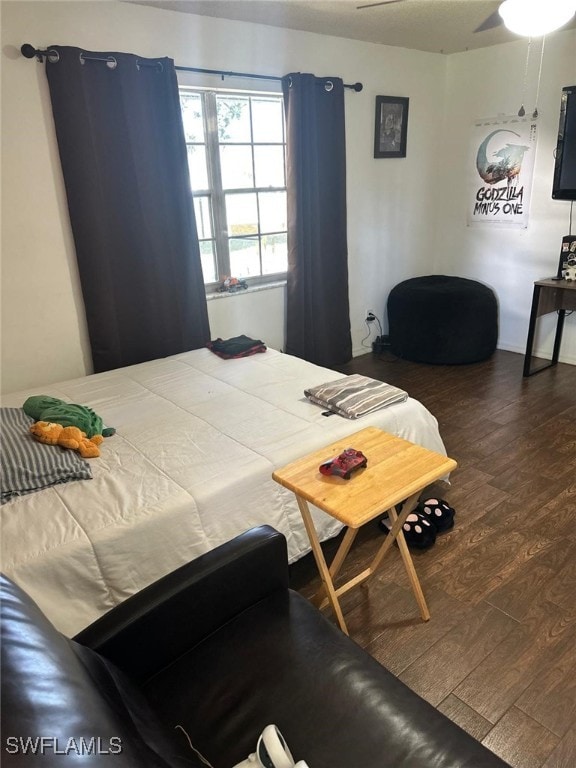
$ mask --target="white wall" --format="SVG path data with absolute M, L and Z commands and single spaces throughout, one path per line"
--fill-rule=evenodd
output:
M 442 184 L 442 207 L 435 249 L 438 269 L 483 281 L 493 287 L 498 297 L 500 312 L 499 348 L 524 353 L 534 281 L 543 277 L 555 275 L 558 265 L 562 236 L 569 233 L 570 202 L 552 200 L 551 193 L 562 86 L 576 85 L 576 29 L 550 34 L 545 44 L 538 104 L 537 145 L 529 223 L 527 229 L 513 229 L 466 226 L 469 173 L 464 171 L 469 161 L 469 141 L 472 121 L 477 118 L 516 114 L 523 100 L 524 80 L 528 44 L 526 39 L 507 44 L 449 56 L 446 84 L 444 142 L 443 152 L 449 174 Z M 530 54 L 525 105 L 526 113 L 531 114 L 535 105 L 541 46 L 541 41 L 534 39 Z M 576 364 L 576 314 L 566 318 L 560 360 Z M 556 316 L 543 317 L 535 349 L 542 356 L 551 357 Z M 576 226 L 576 211 L 573 232 Z
M 209 297 L 208 308 L 212 338 L 228 338 L 243 333 L 253 338 L 262 339 L 271 348 L 283 350 L 284 343 L 285 296 L 286 290 L 285 284 L 275 288 L 260 288 L 252 292 L 241 291 L 230 295 L 217 294 Z
M 382 317 L 387 293 L 398 280 L 425 269 L 423 249 L 436 220 L 433 189 L 438 158 L 435 138 L 440 127 L 446 59 L 441 56 L 250 24 L 200 17 L 118 2 L 2 2 L 2 14 L 3 270 L 2 293 L 3 326 L 2 363 L 4 392 L 89 373 L 89 356 L 83 309 L 43 66 L 18 55 L 20 45 L 26 41 L 40 48 L 59 43 L 95 50 L 122 50 L 146 56 L 171 56 L 177 64 L 281 75 L 297 70 L 344 77 L 345 82 L 363 81 L 364 92 L 346 94 L 351 322 L 355 352 L 360 352 L 367 306 Z M 283 340 L 284 290 L 279 290 L 208 302 L 213 336 L 247 332 L 279 347 Z M 411 97 L 407 159 L 373 160 L 374 101 L 376 95 L 399 95 Z
M 280 75 L 296 70 L 343 77 L 346 82 L 363 81 L 364 91 L 346 94 L 348 197 L 348 234 L 351 320 L 354 354 L 362 353 L 365 311 L 372 308 L 382 320 L 389 289 L 404 278 L 436 271 L 476 277 L 495 287 L 501 304 L 501 347 L 523 351 L 533 279 L 554 272 L 561 236 L 567 232 L 567 204 L 549 200 L 552 169 L 549 159 L 557 128 L 560 87 L 575 82 L 574 32 L 556 34 L 546 51 L 539 108 L 542 113 L 530 228 L 524 232 L 476 232 L 465 227 L 463 170 L 472 118 L 517 110 L 525 56 L 523 42 L 448 57 L 306 33 L 189 15 L 123 3 L 81 2 L 2 2 L 2 390 L 8 391 L 90 373 L 90 356 L 69 222 L 43 66 L 18 55 L 24 41 L 43 48 L 51 44 L 75 45 L 90 50 L 122 50 L 146 56 L 172 56 L 177 64 Z M 247 333 L 281 349 L 283 344 L 284 288 L 208 302 L 213 337 Z M 372 159 L 375 95 L 409 96 L 408 156 L 404 159 Z M 575 317 L 567 319 L 563 359 L 576 361 Z M 538 343 L 545 352 L 551 344 L 546 335 Z

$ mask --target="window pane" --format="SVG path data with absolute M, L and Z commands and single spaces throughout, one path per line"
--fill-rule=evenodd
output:
M 184 88 L 180 94 L 192 192 L 205 283 L 216 283 L 229 274 L 240 277 L 270 276 L 287 271 L 286 221 L 285 132 L 282 96 L 260 93 L 213 91 L 195 91 Z M 227 227 L 222 241 L 215 228 L 215 223 Z
M 208 196 L 194 197 L 194 207 L 198 236 L 201 239 L 208 238 L 212 238 L 213 234 L 212 227 L 212 221 L 210 199 Z
M 258 214 L 256 197 L 256 193 L 241 193 L 239 194 L 226 194 L 226 210 L 228 230 L 228 234 L 232 235 L 258 234 Z
M 252 98 L 253 142 L 283 142 L 283 114 L 282 99 Z
M 252 154 L 250 146 L 221 146 L 220 150 L 222 181 L 223 189 L 249 188 L 254 186 L 253 170 L 252 165 Z
M 226 96 L 228 97 L 217 97 L 217 106 L 218 134 L 220 142 L 251 142 L 249 99 L 245 97 Z
M 180 97 L 185 136 L 187 142 L 205 142 L 203 115 L 203 107 L 200 94 L 196 94 L 181 92 Z
M 212 240 L 208 240 L 199 242 L 204 283 L 216 282 L 218 278 L 217 274 L 216 265 L 214 254 L 214 245 Z
M 260 223 L 260 230 L 262 233 L 269 232 L 277 232 L 287 230 L 287 201 L 285 192 L 260 192 L 259 197 Z
M 254 156 L 256 179 L 256 187 L 263 187 L 272 186 L 275 187 L 281 187 L 285 186 L 284 166 L 284 154 L 282 146 L 254 146 Z
M 230 259 L 230 266 L 233 277 L 247 277 L 260 275 L 260 265 L 259 242 L 258 238 L 229 239 Z
M 262 242 L 262 274 L 270 274 L 280 272 L 286 272 L 287 268 L 287 235 L 285 233 L 273 235 L 266 235 L 261 238 Z
M 187 145 L 188 160 L 191 188 L 194 190 L 203 190 L 209 188 L 207 171 L 206 154 L 205 146 L 201 145 Z

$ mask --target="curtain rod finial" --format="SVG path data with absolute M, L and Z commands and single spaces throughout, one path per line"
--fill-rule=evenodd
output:
M 21 54 L 25 57 L 29 59 L 35 58 L 33 57 L 37 55 L 36 49 L 30 44 L 23 44 L 20 49 Z
M 35 48 L 30 44 L 23 44 L 20 49 L 21 54 L 28 59 L 36 58 L 38 62 L 43 62 L 44 58 L 51 63 L 57 63 L 60 59 L 60 53 L 55 49 L 48 49 L 44 50 Z
M 363 90 L 363 84 L 359 82 L 356 82 L 353 86 L 353 88 L 355 92 L 359 92 Z

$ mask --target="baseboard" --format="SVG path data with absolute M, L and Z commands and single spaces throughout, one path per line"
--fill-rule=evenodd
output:
M 511 344 L 499 343 L 497 348 L 504 351 L 508 351 L 520 354 L 524 357 L 525 351 L 525 347 L 520 347 Z M 352 357 L 355 358 L 372 352 L 372 348 L 357 346 L 352 349 Z M 559 357 L 559 362 L 571 365 L 576 365 L 576 357 L 569 355 L 564 355 L 561 353 Z M 550 360 L 552 355 L 548 352 L 543 352 L 536 350 L 533 356 L 546 360 Z
M 353 347 L 352 354 L 353 358 L 368 354 L 372 352 L 372 349 L 371 342 L 369 347 L 363 347 L 361 346 L 357 347 Z
M 508 351 L 517 353 L 523 356 L 525 355 L 526 348 L 515 345 L 503 343 L 499 342 L 497 348 L 504 351 Z M 559 362 L 572 365 L 576 365 L 576 357 L 569 355 L 563 355 L 561 351 L 559 358 Z M 533 351 L 533 356 L 545 360 L 551 360 L 551 355 L 550 351 L 544 351 L 537 349 Z

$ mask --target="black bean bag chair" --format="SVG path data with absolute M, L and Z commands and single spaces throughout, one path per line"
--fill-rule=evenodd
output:
M 435 364 L 467 364 L 481 361 L 490 357 L 495 351 L 498 337 L 498 308 L 495 293 L 487 286 L 471 279 L 442 275 L 431 275 L 406 280 L 395 286 L 389 294 L 387 305 L 391 351 L 397 356 L 411 361 Z

